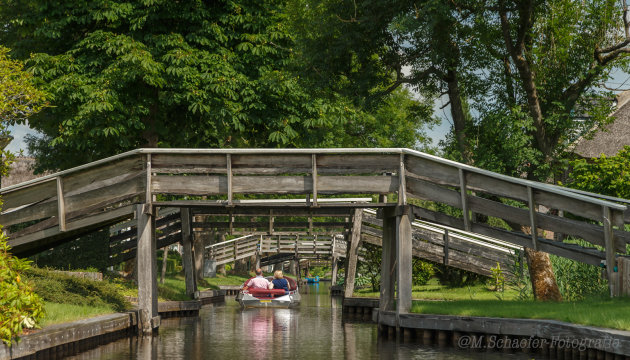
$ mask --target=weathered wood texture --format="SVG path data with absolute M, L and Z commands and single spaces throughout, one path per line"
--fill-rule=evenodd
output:
M 404 205 L 406 196 L 447 204 L 462 209 L 466 216 L 461 220 L 430 213 L 429 218 L 448 224 L 462 220 L 462 228 L 493 236 L 500 236 L 506 241 L 594 264 L 602 260 L 596 250 L 584 249 L 540 238 L 533 238 L 474 223 L 469 218 L 469 212 L 479 213 L 529 227 L 533 224 L 540 229 L 577 236 L 594 245 L 607 248 L 609 262 L 630 243 L 630 235 L 622 229 L 624 215 L 630 214 L 625 207 L 588 195 L 572 193 L 553 186 L 512 178 L 406 149 L 233 149 L 220 150 L 199 149 L 141 149 L 0 190 L 5 210 L 0 215 L 0 224 L 10 231 L 12 225 L 26 224 L 13 234 L 10 241 L 15 254 L 24 255 L 60 242 L 72 240 L 77 234 L 108 225 L 130 214 L 124 207 L 139 203 L 150 203 L 157 194 L 186 195 L 209 195 L 228 200 L 216 200 L 215 211 L 232 216 L 234 210 L 243 211 L 246 207 L 233 198 L 240 194 L 308 194 L 314 200 L 306 205 L 322 216 L 321 194 L 391 194 L 403 189 L 397 198 Z M 570 219 L 540 212 L 533 208 L 539 205 L 588 219 Z M 195 208 L 191 201 L 153 202 L 153 207 L 173 205 Z M 296 215 L 289 204 L 282 204 L 273 209 L 290 215 Z M 328 207 L 336 216 L 348 214 L 349 204 L 344 204 L 341 210 Z M 269 209 L 253 206 L 249 213 L 268 213 Z M 519 203 L 504 203 L 500 199 L 515 199 Z M 230 223 L 229 228 L 234 232 L 236 223 Z M 226 208 L 227 201 L 235 207 Z M 612 225 L 601 226 L 602 221 Z M 604 210 L 609 207 L 609 216 Z

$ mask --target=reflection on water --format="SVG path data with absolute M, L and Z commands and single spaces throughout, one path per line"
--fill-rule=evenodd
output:
M 468 352 L 425 346 L 414 343 L 404 343 L 378 338 L 376 325 L 362 322 L 342 321 L 340 297 L 331 298 L 328 292 L 329 283 L 321 283 L 301 287 L 302 301 L 300 307 L 293 309 L 256 308 L 241 310 L 239 304 L 229 297 L 224 304 L 204 306 L 198 317 L 164 319 L 161 324 L 159 335 L 153 338 L 133 338 L 120 340 L 73 357 L 73 359 L 203 359 L 221 358 L 238 359 L 286 359 L 290 358 L 309 359 L 495 359 L 529 359 L 525 354 L 513 354 Z

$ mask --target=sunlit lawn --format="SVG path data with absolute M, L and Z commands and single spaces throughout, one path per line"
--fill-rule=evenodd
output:
M 69 322 L 105 314 L 114 313 L 114 312 L 109 306 L 97 306 L 77 305 L 46 302 L 44 306 L 46 314 L 39 326 L 43 327 L 59 323 Z
M 411 311 L 415 313 L 472 316 L 543 319 L 550 319 L 579 324 L 626 330 L 630 330 L 630 298 L 602 298 L 585 300 L 577 302 L 546 302 L 507 300 L 464 300 L 439 302 L 431 301 L 414 301 Z
M 499 297 L 505 300 L 509 300 L 517 298 L 518 293 L 514 290 L 506 288 L 504 292 L 500 292 L 492 291 L 488 285 L 482 284 L 454 288 L 439 284 L 438 280 L 434 278 L 425 285 L 417 286 L 413 286 L 412 295 L 412 299 L 435 300 L 493 300 Z M 355 290 L 354 296 L 361 297 L 379 297 L 379 293 L 374 291 L 370 288 L 366 289 Z

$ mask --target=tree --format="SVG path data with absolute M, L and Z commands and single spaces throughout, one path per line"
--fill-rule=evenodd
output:
M 353 118 L 354 109 L 341 98 L 323 100 L 311 95 L 290 70 L 293 63 L 292 40 L 283 22 L 283 3 L 279 1 L 207 2 L 136 1 L 116 2 L 102 0 L 88 3 L 73 1 L 3 1 L 0 7 L 0 17 L 6 26 L 0 34 L 0 40 L 12 46 L 16 55 L 24 58 L 34 52 L 27 62 L 29 70 L 37 77 L 55 105 L 30 121 L 32 127 L 44 134 L 41 139 L 30 138 L 30 148 L 37 156 L 41 168 L 64 168 L 137 147 L 226 147 L 295 146 L 310 129 L 329 128 Z
M 10 57 L 8 48 L 0 46 L 0 121 L 4 132 L 6 125 L 12 125 L 17 123 L 24 124 L 30 116 L 38 112 L 46 105 L 44 93 L 35 87 L 31 74 L 23 70 L 23 63 Z
M 579 3 L 567 0 L 510 1 L 506 0 L 465 0 L 451 1 L 426 0 L 412 3 L 402 1 L 340 2 L 305 2 L 303 20 L 307 40 L 315 44 L 313 69 L 327 69 L 345 81 L 345 92 L 358 94 L 367 101 L 388 93 L 405 83 L 426 96 L 448 95 L 454 130 L 445 145 L 449 157 L 514 176 L 523 176 L 533 180 L 550 181 L 556 170 L 563 168 L 565 148 L 586 130 L 606 122 L 610 108 L 609 95 L 598 89 L 599 84 L 608 78 L 613 66 L 627 68 L 630 49 L 630 32 L 626 3 L 596 0 Z M 548 255 L 528 251 L 533 281 L 542 284 L 555 283 Z M 588 114 L 587 122 L 574 121 L 577 114 Z M 543 288 L 540 294 L 559 292 Z M 326 59 L 336 64 L 325 68 Z M 321 48 L 331 43 L 327 51 Z
M 584 159 L 576 159 L 571 162 L 571 170 L 566 186 L 582 190 L 625 199 L 630 199 L 630 173 L 627 172 L 630 167 L 630 146 L 626 146 L 618 152 L 615 156 L 608 157 L 603 155 L 599 158 L 595 158 L 588 161 Z

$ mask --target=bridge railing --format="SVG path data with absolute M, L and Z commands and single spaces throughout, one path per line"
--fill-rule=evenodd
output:
M 10 233 L 10 244 L 17 253 L 35 252 L 63 239 L 132 217 L 137 203 L 151 204 L 155 195 L 168 195 L 206 196 L 213 199 L 198 203 L 228 205 L 239 204 L 238 197 L 244 194 L 283 195 L 291 196 L 309 194 L 309 205 L 317 207 L 320 194 L 398 194 L 398 203 L 404 205 L 412 198 L 444 204 L 461 210 L 462 215 L 455 216 L 421 207 L 413 208 L 416 217 L 460 229 L 503 239 L 511 243 L 544 251 L 596 265 L 604 259 L 609 263 L 615 262 L 615 253 L 625 253 L 630 235 L 623 230 L 625 206 L 591 196 L 568 191 L 556 186 L 509 177 L 411 150 L 394 148 L 386 149 L 140 149 L 9 187 L 0 190 L 4 203 L 0 221 Z M 546 238 L 540 234 L 542 230 L 572 235 L 604 250 L 597 252 L 583 250 Z M 508 224 L 536 230 L 525 234 L 474 222 L 473 212 L 504 220 Z M 566 216 L 554 215 L 554 210 L 562 210 Z M 168 206 L 168 202 L 160 202 L 158 206 Z M 190 201 L 176 205 L 190 206 Z

